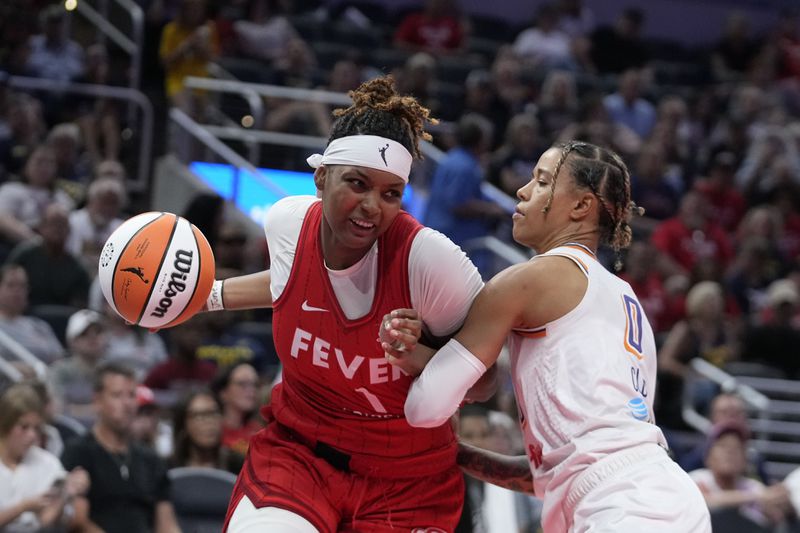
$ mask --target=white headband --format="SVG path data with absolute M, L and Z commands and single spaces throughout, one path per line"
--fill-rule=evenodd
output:
M 393 140 L 379 136 L 367 135 L 354 135 L 335 139 L 329 143 L 323 154 L 314 154 L 306 159 L 310 167 L 317 168 L 322 165 L 353 165 L 386 171 L 398 176 L 408 183 L 413 158 L 410 152 L 401 144 Z

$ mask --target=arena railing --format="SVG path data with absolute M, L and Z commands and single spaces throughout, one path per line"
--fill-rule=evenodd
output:
M 209 130 L 207 125 L 200 124 L 180 109 L 174 107 L 168 112 L 171 122 L 203 145 L 217 156 L 241 172 L 243 170 L 260 181 L 275 194 L 281 198 L 289 194 L 271 181 L 263 178 L 260 172 L 253 164 L 223 142 Z M 239 180 L 238 172 L 235 181 Z M 239 188 L 236 183 L 234 189 Z
M 324 147 L 327 141 L 325 137 L 292 134 L 289 138 L 283 133 L 261 130 L 256 128 L 256 118 L 264 117 L 261 98 L 279 98 L 341 106 L 348 106 L 352 103 L 347 94 L 317 89 L 307 89 L 246 82 L 237 80 L 200 77 L 186 77 L 184 81 L 184 86 L 191 89 L 202 90 L 212 93 L 216 92 L 237 94 L 247 101 L 250 107 L 250 113 L 254 120 L 252 128 L 230 128 L 218 131 L 221 138 L 244 141 L 251 140 L 266 144 L 315 148 Z M 420 147 L 423 154 L 436 162 L 440 161 L 444 154 L 429 142 L 423 142 Z M 258 105 L 256 105 L 252 95 L 258 95 Z
M 800 396 L 796 381 L 756 376 L 738 375 L 734 376 L 697 357 L 690 362 L 692 372 L 687 380 L 683 401 L 683 409 L 684 421 L 704 434 L 710 426 L 710 421 L 697 411 L 691 396 L 692 383 L 699 378 L 709 380 L 719 385 L 721 391 L 737 393 L 749 408 L 751 413 L 749 423 L 753 436 L 749 443 L 764 456 L 767 474 L 776 479 L 780 479 L 800 466 Z
M 248 102 L 254 126 L 250 128 L 227 125 L 199 124 L 182 112 L 170 113 L 172 120 L 182 126 L 183 130 L 197 138 L 208 148 L 234 166 L 245 168 L 252 173 L 252 162 L 259 162 L 260 150 L 253 147 L 263 145 L 272 145 L 296 147 L 318 150 L 322 150 L 327 142 L 327 137 L 269 131 L 255 127 L 263 124 L 264 113 L 262 98 L 278 98 L 333 105 L 346 106 L 352 102 L 345 93 L 313 89 L 306 89 L 246 82 L 237 80 L 200 77 L 188 77 L 183 81 L 186 88 L 208 92 L 236 94 Z M 493 235 L 469 242 L 469 250 L 486 250 L 505 264 L 516 264 L 529 258 Z M 514 212 L 516 201 L 491 184 L 485 181 L 482 185 L 482 192 L 489 199 L 502 206 L 509 214 Z M 248 148 L 249 168 L 242 166 L 243 158 L 222 143 L 213 143 L 204 133 L 200 139 L 201 131 L 208 133 L 218 140 L 243 142 Z M 423 141 L 420 147 L 424 155 L 435 163 L 440 162 L 446 154 L 430 143 Z M 240 163 L 231 161 L 233 154 Z M 223 155 L 219 150 L 223 150 L 228 155 Z
M 126 35 L 123 31 L 111 22 L 109 10 L 110 4 L 109 0 L 92 0 L 98 8 L 95 8 L 89 0 L 77 0 L 72 4 L 75 10 L 91 23 L 101 34 L 109 39 L 131 57 L 129 88 L 138 90 L 142 67 L 142 53 L 144 42 L 144 13 L 140 6 L 133 0 L 112 0 L 113 3 L 120 7 L 130 19 L 131 27 L 130 36 Z M 64 6 L 69 6 L 71 2 L 67 1 Z
M 200 77 L 187 77 L 184 81 L 185 87 L 204 91 L 237 94 L 247 101 L 253 118 L 253 125 L 250 129 L 226 126 L 204 125 L 206 129 L 221 139 L 263 144 L 269 144 L 316 149 L 324 148 L 327 141 L 326 137 L 285 133 L 262 130 L 264 115 L 262 98 L 268 97 L 288 99 L 333 105 L 346 106 L 351 105 L 351 100 L 346 94 L 326 90 L 297 88 L 274 85 L 246 82 L 233 79 L 223 79 Z M 516 201 L 489 183 L 483 183 L 482 190 L 487 198 L 499 204 L 511 214 L 515 209 Z M 422 141 L 421 150 L 424 155 L 437 163 L 446 155 L 430 142 Z M 258 161 L 252 157 L 250 161 Z
M 11 87 L 27 91 L 42 91 L 56 94 L 60 93 L 75 94 L 100 98 L 108 98 L 128 102 L 138 107 L 142 113 L 142 120 L 139 138 L 138 167 L 135 180 L 129 177 L 128 184 L 131 191 L 138 192 L 146 191 L 151 160 L 153 129 L 153 110 L 151 102 L 144 94 L 137 90 L 125 87 L 63 82 L 30 77 L 12 76 L 9 81 Z
M 31 367 L 39 379 L 44 380 L 46 375 L 47 367 L 44 363 L 23 346 L 4 331 L 0 330 L 0 345 L 10 354 L 18 360 Z M 14 381 L 19 381 L 23 377 L 22 373 L 4 358 L 0 356 L 0 370 Z
M 696 430 L 705 433 L 710 429 L 711 423 L 708 418 L 698 412 L 692 395 L 693 389 L 692 384 L 701 379 L 707 380 L 717 384 L 723 392 L 733 392 L 740 396 L 748 407 L 756 411 L 758 418 L 764 418 L 770 408 L 771 400 L 766 396 L 753 388 L 738 381 L 736 377 L 715 366 L 701 358 L 694 358 L 689 363 L 691 371 L 686 381 L 682 403 L 682 413 L 684 421 Z

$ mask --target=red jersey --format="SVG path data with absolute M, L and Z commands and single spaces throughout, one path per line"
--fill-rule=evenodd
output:
M 378 242 L 378 279 L 372 307 L 366 316 L 350 321 L 339 306 L 325 266 L 320 239 L 321 202 L 309 207 L 300 233 L 290 276 L 284 291 L 273 305 L 273 339 L 283 366 L 282 382 L 273 389 L 271 404 L 265 413 L 309 443 L 324 443 L 351 457 L 351 471 L 390 477 L 418 476 L 441 471 L 454 465 L 456 449 L 453 431 L 449 424 L 433 429 L 413 428 L 404 419 L 404 405 L 412 378 L 388 363 L 376 338 L 383 315 L 394 309 L 411 307 L 408 274 L 408 259 L 412 241 L 422 226 L 407 213 L 401 213 Z

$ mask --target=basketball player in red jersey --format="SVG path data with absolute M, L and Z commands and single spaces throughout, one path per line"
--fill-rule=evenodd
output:
M 296 196 L 283 199 L 272 207 L 264 224 L 271 261 L 271 271 L 216 282 L 207 306 L 209 310 L 273 306 L 273 338 L 283 366 L 282 382 L 274 388 L 270 404 L 261 410 L 268 426 L 252 438 L 247 457 L 229 506 L 228 533 L 344 532 L 453 531 L 460 515 L 463 496 L 463 478 L 456 465 L 456 441 L 449 425 L 431 429 L 412 428 L 404 418 L 403 409 L 412 378 L 389 363 L 375 334 L 385 313 L 398 308 L 416 308 L 430 337 L 449 337 L 461 326 L 470 304 L 482 286 L 480 275 L 460 249 L 442 235 L 422 226 L 400 208 L 413 157 L 419 155 L 418 144 L 429 112 L 412 98 L 397 96 L 391 78 L 378 78 L 352 92 L 353 105 L 338 112 L 326 151 L 309 158 L 321 198 Z

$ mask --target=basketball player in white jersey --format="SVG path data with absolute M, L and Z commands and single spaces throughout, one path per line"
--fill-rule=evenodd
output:
M 531 181 L 517 192 L 519 203 L 513 219 L 514 239 L 540 252 L 533 260 L 510 267 L 491 280 L 478 295 L 459 334 L 435 354 L 413 384 L 404 407 L 407 419 L 413 426 L 434 427 L 444 423 L 454 414 L 469 387 L 494 363 L 504 343 L 508 346 L 527 457 L 524 462 L 462 445 L 459 461 L 468 474 L 516 490 L 531 490 L 545 501 L 542 522 L 545 533 L 710 533 L 710 516 L 697 486 L 667 455 L 665 438 L 653 419 L 656 372 L 656 350 L 653 333 L 631 286 L 606 270 L 594 256 L 599 243 L 610 244 L 617 252 L 631 241 L 630 216 L 639 209 L 631 202 L 629 172 L 617 154 L 587 143 L 573 142 L 551 148 L 543 154 L 533 172 Z M 408 329 L 411 323 L 400 310 L 388 323 Z M 390 361 L 403 367 L 409 356 L 394 358 L 385 343 Z

